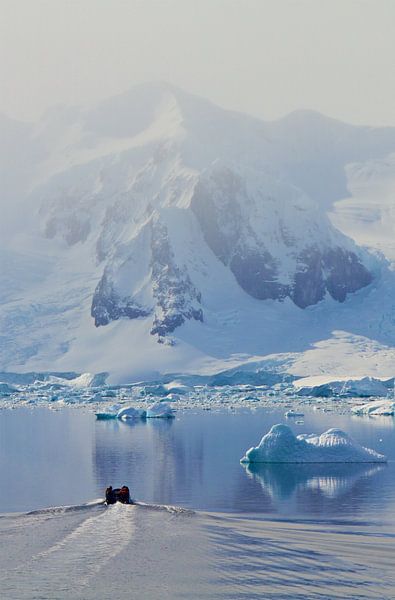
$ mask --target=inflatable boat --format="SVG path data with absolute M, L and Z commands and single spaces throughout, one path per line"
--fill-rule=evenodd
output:
M 106 489 L 105 496 L 105 501 L 107 505 L 114 504 L 117 502 L 124 504 L 131 504 L 133 503 L 130 498 L 130 494 L 128 486 L 123 486 L 120 488 L 113 488 L 110 486 Z

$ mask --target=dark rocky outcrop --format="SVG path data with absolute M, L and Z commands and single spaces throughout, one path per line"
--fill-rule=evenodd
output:
M 139 305 L 131 298 L 123 298 L 118 295 L 114 288 L 105 271 L 102 278 L 96 288 L 93 298 L 91 308 L 91 315 L 94 319 L 96 328 L 97 327 L 106 325 L 112 321 L 123 318 L 135 319 L 141 317 L 145 317 L 151 314 L 152 310 L 143 307 Z
M 269 299 L 283 299 L 288 293 L 288 287 L 276 282 L 277 274 L 276 262 L 269 252 L 263 250 L 259 252 L 256 250 L 248 250 L 243 254 L 239 252 L 233 256 L 230 262 L 230 268 L 239 284 L 247 293 L 255 298 L 262 300 Z
M 269 252 L 265 244 L 265 237 L 258 232 L 251 220 L 255 205 L 247 195 L 246 185 L 240 177 L 227 168 L 217 166 L 212 173 L 204 176 L 196 185 L 190 206 L 198 221 L 206 242 L 217 258 L 231 270 L 240 286 L 252 297 L 262 300 L 270 299 L 279 300 L 289 297 L 299 308 L 305 308 L 322 300 L 327 292 L 337 301 L 343 302 L 347 295 L 370 284 L 373 278 L 356 253 L 339 246 L 322 247 L 319 243 L 308 245 L 308 240 L 298 238 L 280 217 L 277 222 L 278 231 L 272 232 L 278 242 L 280 251 L 285 256 L 290 256 L 295 263 L 295 270 L 287 283 L 282 282 L 280 275 L 282 255 L 274 256 Z M 252 210 L 243 210 L 248 204 L 252 204 Z M 295 211 L 306 210 L 296 206 Z
M 290 296 L 297 306 L 303 308 L 315 304 L 324 298 L 327 291 L 334 300 L 342 302 L 346 299 L 347 295 L 370 284 L 373 278 L 369 271 L 363 265 L 355 253 L 341 248 L 330 248 L 323 251 L 316 247 L 311 247 L 298 257 L 299 267 L 295 274 L 293 287 L 289 291 Z
M 165 335 L 172 332 L 187 320 L 192 319 L 203 322 L 203 312 L 200 306 L 201 296 L 192 283 L 186 269 L 179 268 L 175 263 L 174 255 L 171 248 L 167 228 L 158 222 L 152 226 L 152 240 L 151 244 L 152 258 L 152 277 L 153 293 L 157 306 L 151 334 Z
M 185 267 L 180 267 L 176 264 L 174 254 L 171 248 L 167 228 L 158 221 L 150 221 L 147 225 L 149 231 L 151 259 L 150 264 L 150 282 L 154 304 L 153 309 L 143 306 L 132 296 L 124 297 L 119 294 L 109 272 L 105 271 L 95 291 L 91 308 L 91 316 L 95 319 L 95 326 L 104 326 L 112 321 L 122 318 L 134 319 L 148 316 L 154 313 L 153 323 L 150 334 L 162 336 L 172 332 L 186 321 L 192 319 L 203 322 L 203 311 L 201 307 L 201 295 L 194 286 Z M 135 282 L 131 281 L 131 288 Z

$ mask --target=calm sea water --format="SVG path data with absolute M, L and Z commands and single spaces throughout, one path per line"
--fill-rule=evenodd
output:
M 283 411 L 248 410 L 208 412 L 188 410 L 178 413 L 175 420 L 154 419 L 136 422 L 96 421 L 94 415 L 80 410 L 17 409 L 0 411 L 0 512 L 24 511 L 68 504 L 79 504 L 102 496 L 106 485 L 129 485 L 134 498 L 152 503 L 172 504 L 200 510 L 258 513 L 293 516 L 357 516 L 389 518 L 395 513 L 395 422 L 392 418 L 373 419 L 313 411 L 305 413 L 303 426 L 283 417 Z M 387 465 L 262 465 L 249 469 L 238 463 L 246 449 L 257 443 L 274 423 L 287 422 L 297 432 L 321 432 L 331 427 L 341 427 L 361 443 L 387 455 L 390 461 Z
M 393 418 L 371 419 L 317 411 L 306 412 L 303 425 L 285 420 L 283 412 L 266 410 L 206 411 L 184 410 L 174 419 L 132 423 L 96 421 L 92 413 L 68 409 L 57 411 L 34 409 L 0 410 L 0 598 L 63 600 L 69 598 L 102 599 L 118 598 L 157 600 L 180 598 L 237 600 L 270 599 L 395 599 L 395 434 Z M 388 455 L 388 465 L 267 465 L 249 469 L 239 464 L 240 457 L 275 423 L 290 422 L 295 432 L 321 432 L 330 427 L 342 427 L 361 443 Z M 119 485 L 128 484 L 140 505 L 105 507 L 94 499 L 102 498 L 107 484 Z M 182 508 L 167 508 L 160 505 L 175 505 Z

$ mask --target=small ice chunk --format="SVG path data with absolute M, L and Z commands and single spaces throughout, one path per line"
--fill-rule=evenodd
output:
M 174 413 L 172 408 L 168 404 L 164 402 L 156 402 L 148 408 L 146 416 L 149 418 L 170 418 L 174 417 Z
M 370 449 L 364 447 L 354 440 L 345 432 L 339 429 L 330 429 L 320 435 L 307 435 L 295 436 L 290 427 L 282 424 L 277 424 L 264 436 L 258 446 L 250 448 L 240 462 L 253 463 L 352 463 L 386 462 L 386 457 Z
M 285 413 L 285 417 L 287 418 L 294 417 L 303 417 L 304 415 L 304 413 L 296 411 L 295 411 L 291 409 Z

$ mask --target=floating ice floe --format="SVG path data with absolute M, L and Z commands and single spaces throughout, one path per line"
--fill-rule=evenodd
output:
M 118 411 L 117 415 L 115 416 L 119 419 L 124 420 L 138 419 L 142 419 L 146 417 L 146 411 L 141 409 L 137 409 L 133 407 L 125 407 Z
M 148 408 L 146 415 L 147 418 L 173 418 L 174 414 L 173 410 L 167 403 L 163 402 L 156 402 Z
M 320 435 L 312 434 L 303 434 L 296 436 L 288 425 L 277 424 L 264 436 L 258 446 L 250 448 L 240 462 L 253 463 L 363 463 L 376 462 L 380 463 L 388 461 L 385 456 L 362 446 L 351 438 L 347 433 L 339 429 L 330 429 Z
M 358 406 L 352 408 L 352 413 L 359 415 L 382 416 L 395 416 L 395 400 L 382 400 L 380 401 L 374 401 Z
M 97 420 L 106 420 L 115 419 L 117 418 L 117 414 L 116 413 L 106 412 L 97 412 L 99 413 L 95 413 Z
M 285 417 L 287 418 L 296 417 L 304 417 L 304 413 L 296 411 L 291 409 L 285 413 Z
M 294 386 L 296 390 L 297 395 L 302 396 L 325 397 L 384 397 L 388 395 L 388 382 L 372 377 L 354 378 L 341 378 L 331 381 L 322 381 L 322 377 L 312 377 L 294 382 Z

